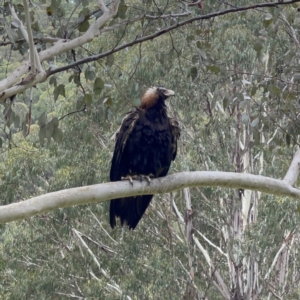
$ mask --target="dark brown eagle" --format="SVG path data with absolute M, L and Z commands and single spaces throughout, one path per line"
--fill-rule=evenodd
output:
M 128 179 L 132 184 L 132 179 L 146 179 L 150 183 L 150 178 L 154 178 L 166 176 L 171 165 L 171 161 L 175 159 L 177 151 L 177 141 L 180 135 L 180 129 L 176 120 L 168 117 L 165 101 L 168 97 L 175 95 L 174 91 L 166 89 L 162 87 L 152 87 L 147 90 L 142 98 L 141 105 L 128 113 L 123 120 L 121 125 L 116 135 L 116 141 L 110 173 L 110 181 L 118 181 L 124 179 Z M 110 205 L 110 224 L 113 229 L 116 225 L 116 217 L 120 217 L 121 225 L 127 224 L 130 229 L 134 229 L 137 225 L 152 199 L 153 195 L 137 196 L 111 200 Z

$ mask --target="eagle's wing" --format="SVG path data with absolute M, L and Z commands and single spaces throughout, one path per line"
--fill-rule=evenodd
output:
M 172 156 L 172 160 L 175 160 L 177 152 L 177 142 L 180 137 L 180 129 L 179 124 L 177 120 L 173 118 L 170 118 L 170 124 L 173 138 L 172 139 L 172 145 L 173 151 Z
M 171 148 L 172 153 L 171 154 L 171 159 L 174 160 L 175 160 L 177 153 L 177 142 L 180 136 L 180 129 L 179 124 L 177 120 L 173 118 L 169 118 L 171 133 L 172 133 Z M 171 164 L 171 160 L 170 159 L 168 166 L 167 166 L 161 170 L 160 174 L 159 172 L 159 177 L 163 177 L 167 175 Z
M 133 110 L 126 114 L 121 124 L 121 125 L 116 134 L 116 142 L 113 156 L 111 168 L 110 173 L 110 180 L 112 181 L 116 181 L 121 180 L 121 176 L 125 176 L 129 174 L 122 174 L 122 167 L 121 165 L 123 152 L 129 137 L 133 130 L 135 125 L 139 118 L 139 115 L 137 110 Z M 129 171 L 128 169 L 127 172 Z

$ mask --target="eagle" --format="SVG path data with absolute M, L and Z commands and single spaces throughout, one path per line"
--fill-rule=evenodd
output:
M 152 87 L 147 89 L 142 98 L 140 106 L 132 110 L 126 114 L 116 135 L 116 141 L 111 165 L 110 176 L 110 181 L 129 180 L 132 185 L 133 183 L 132 179 L 147 180 L 150 185 L 151 178 L 156 178 L 166 176 L 169 170 L 172 160 L 175 160 L 177 152 L 177 144 L 180 134 L 180 130 L 179 125 L 176 119 L 168 117 L 165 100 L 171 96 L 175 96 L 175 92 L 163 87 Z M 143 195 L 110 200 L 110 224 L 113 229 L 116 225 L 116 218 L 119 217 L 122 225 L 126 224 L 132 231 L 137 225 L 149 205 L 153 195 Z

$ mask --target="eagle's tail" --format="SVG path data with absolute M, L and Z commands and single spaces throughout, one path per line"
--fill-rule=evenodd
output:
M 110 224 L 113 229 L 116 225 L 116 217 L 120 217 L 122 227 L 124 223 L 128 225 L 129 229 L 135 229 L 135 228 L 149 205 L 153 195 L 144 195 L 142 196 L 131 197 L 125 198 L 115 199 L 110 201 Z

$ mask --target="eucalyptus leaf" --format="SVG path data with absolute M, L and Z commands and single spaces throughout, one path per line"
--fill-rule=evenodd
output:
M 94 83 L 94 87 L 93 90 L 96 95 L 102 94 L 101 93 L 104 88 L 104 83 L 102 79 L 98 77 L 98 79 L 97 77 Z
M 46 112 L 43 112 L 38 119 L 38 125 L 41 127 L 45 126 L 45 125 L 47 121 L 47 117 Z
M 57 100 L 59 95 L 64 96 L 62 97 L 66 97 L 65 92 L 65 85 L 61 84 L 60 84 L 56 87 L 55 88 L 53 94 L 54 95 L 54 99 L 55 101 Z
M 59 128 L 55 128 L 53 131 L 52 136 L 53 140 L 58 143 L 62 143 L 63 135 L 63 133 L 61 129 Z
M 251 127 L 253 127 L 253 128 L 257 126 L 259 122 L 259 118 L 255 118 L 251 123 Z

